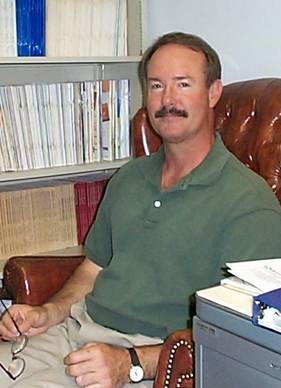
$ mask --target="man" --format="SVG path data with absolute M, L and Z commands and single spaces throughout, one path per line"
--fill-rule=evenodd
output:
M 22 354 L 26 361 L 25 369 L 13 387 L 122 387 L 130 381 L 138 383 L 138 387 L 151 386 L 155 373 L 163 339 L 173 330 L 184 328 L 191 323 L 188 299 L 198 289 L 210 286 L 218 282 L 221 275 L 220 270 L 225 261 L 277 257 L 281 255 L 281 214 L 278 202 L 265 182 L 244 166 L 226 150 L 219 136 L 215 134 L 213 109 L 220 97 L 222 91 L 220 62 L 216 53 L 208 44 L 196 36 L 180 33 L 163 35 L 145 54 L 139 69 L 143 80 L 147 108 L 151 123 L 164 142 L 158 152 L 149 157 L 137 158 L 126 165 L 111 179 L 94 225 L 87 238 L 84 251 L 87 257 L 61 291 L 42 307 L 14 306 L 3 316 L 0 326 L 2 339 L 13 340 L 20 332 L 31 337 Z M 2 374 L 1 387 L 12 386 L 11 381 Z M 132 359 L 137 354 L 141 368 L 132 368 Z M 87 314 L 78 303 L 86 296 Z M 12 324 L 11 315 L 17 323 L 18 329 Z

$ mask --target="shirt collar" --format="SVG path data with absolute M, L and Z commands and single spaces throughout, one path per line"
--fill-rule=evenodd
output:
M 219 178 L 224 167 L 230 155 L 222 141 L 220 134 L 216 133 L 215 141 L 210 151 L 202 162 L 195 168 L 191 172 L 191 173 L 181 179 L 170 191 L 173 191 L 181 189 L 185 189 L 190 185 L 198 185 L 203 186 L 211 184 Z M 154 185 L 160 187 L 161 172 L 164 159 L 164 153 L 163 146 L 160 146 L 159 150 L 155 153 L 145 158 L 147 162 L 140 165 L 144 177 Z

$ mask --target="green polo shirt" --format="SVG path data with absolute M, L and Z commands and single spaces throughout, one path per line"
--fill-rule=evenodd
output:
M 174 330 L 185 328 L 190 317 L 189 306 L 190 297 L 195 291 L 218 283 L 222 275 L 221 268 L 226 261 L 234 261 L 281 256 L 281 220 L 280 205 L 265 181 L 246 167 L 226 150 L 218 134 L 214 144 L 204 161 L 169 191 L 160 192 L 160 177 L 164 156 L 162 148 L 151 156 L 134 159 L 119 170 L 111 180 L 94 224 L 87 237 L 85 248 L 85 255 L 103 268 L 98 277 L 93 291 L 86 299 L 89 314 L 97 322 L 105 326 L 127 333 L 141 333 L 146 335 L 164 337 Z

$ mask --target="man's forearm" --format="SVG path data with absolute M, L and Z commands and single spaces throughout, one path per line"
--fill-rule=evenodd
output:
M 93 289 L 97 276 L 101 269 L 101 268 L 86 258 L 77 268 L 72 275 L 67 281 L 61 290 L 52 297 L 51 297 L 49 301 L 42 306 L 46 309 L 48 314 L 51 325 L 56 324 L 62 321 L 69 315 L 70 311 L 72 305 L 80 301 Z

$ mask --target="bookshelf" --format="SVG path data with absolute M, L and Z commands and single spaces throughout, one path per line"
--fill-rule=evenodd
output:
M 109 57 L 39 57 L 0 57 L 0 87 L 30 85 L 42 85 L 93 82 L 107 80 L 129 80 L 130 84 L 129 102 L 130 106 L 130 118 L 142 104 L 141 88 L 138 79 L 137 70 L 143 48 L 144 32 L 143 27 L 146 4 L 146 0 L 129 0 L 127 4 L 128 26 L 128 56 L 124 57 L 119 56 Z M 3 210 L 0 216 L 6 218 L 0 229 L 0 234 L 3 239 L 11 226 L 7 219 L 6 214 L 11 213 L 16 220 L 13 225 L 23 234 L 23 238 L 27 238 L 28 233 L 24 234 L 24 224 L 26 220 L 16 219 L 18 214 L 10 205 L 13 201 L 17 202 L 12 192 L 16 193 L 30 190 L 35 193 L 29 196 L 35 201 L 32 205 L 41 211 L 37 203 L 36 189 L 41 188 L 50 189 L 49 195 L 56 195 L 52 191 L 52 187 L 59 189 L 59 185 L 73 185 L 75 201 L 77 201 L 75 187 L 76 182 L 87 182 L 100 181 L 109 177 L 130 159 L 131 157 L 109 161 L 99 161 L 83 163 L 75 163 L 70 165 L 38 168 L 32 168 L 0 172 L 0 196 L 2 195 Z M 8 256 L 0 246 L 0 272 L 4 262 L 11 255 L 28 254 L 42 254 L 43 250 L 31 251 L 17 251 Z M 75 245 L 60 248 L 61 254 L 67 253 L 76 249 Z M 19 236 L 14 239 L 11 233 L 11 243 L 18 243 Z M 56 252 L 58 248 L 52 247 L 46 251 Z M 23 206 L 19 205 L 20 209 L 19 213 L 23 211 Z M 73 217 L 74 211 L 73 205 L 71 211 Z M 5 197 L 5 192 L 12 195 Z M 51 227 L 56 227 L 56 221 Z M 60 198 L 61 204 L 64 199 Z M 47 222 L 46 230 L 49 228 Z M 26 193 L 22 195 L 30 195 Z
M 5 171 L 0 173 L 0 183 L 1 209 L 0 213 L 1 223 L 0 233 L 2 239 L 0 263 L 0 269 L 9 256 L 23 254 L 36 254 L 43 251 L 43 246 L 47 246 L 46 252 L 64 248 L 59 233 L 53 233 L 46 245 L 41 235 L 48 234 L 48 224 L 52 228 L 61 226 L 69 231 L 65 239 L 65 248 L 69 248 L 77 244 L 74 227 L 76 222 L 78 235 L 80 218 L 77 214 L 80 205 L 75 186 L 78 181 L 91 182 L 108 178 L 119 168 L 126 163 L 130 158 L 71 165 L 29 169 L 14 171 Z M 141 92 L 137 74 L 137 69 L 140 58 L 134 55 L 133 57 L 73 58 L 48 58 L 44 57 L 28 58 L 0 58 L 0 87 L 6 86 L 46 84 L 57 83 L 98 81 L 126 79 L 130 81 L 130 115 L 134 114 L 141 104 Z M 23 192 L 27 189 L 46 188 L 45 193 L 48 199 L 52 196 L 58 204 L 59 221 L 56 220 L 56 212 L 52 212 L 54 221 L 48 222 L 48 215 L 44 215 L 40 209 L 40 195 L 33 190 L 34 193 L 26 193 L 17 200 L 18 196 L 11 193 L 6 198 L 3 194 L 7 192 Z M 67 194 L 60 194 L 59 185 L 72 185 L 73 189 Z M 30 217 L 24 212 L 24 208 L 34 211 L 34 224 L 30 223 Z M 27 242 L 21 250 L 19 241 L 22 232 Z M 41 245 L 34 240 L 34 233 L 40 235 Z M 65 212 L 66 200 L 68 204 L 71 197 L 72 204 Z M 48 203 L 49 209 L 53 208 L 50 198 Z M 58 191 L 51 190 L 53 186 L 58 187 Z M 25 198 L 21 206 L 18 202 Z M 11 223 L 15 224 L 12 230 Z M 64 214 L 69 214 L 66 219 Z M 37 224 L 42 226 L 36 227 Z
M 141 93 L 139 83 L 137 76 L 137 69 L 140 58 L 136 56 L 131 57 L 103 57 L 95 58 L 89 57 L 81 58 L 57 58 L 35 57 L 31 58 L 27 57 L 12 58 L 0 58 L 0 86 L 31 84 L 45 84 L 50 83 L 81 82 L 85 81 L 130 79 L 130 111 L 132 116 L 141 104 Z M 0 191 L 13 190 L 41 185 L 58 182 L 65 182 L 73 179 L 90 175 L 103 176 L 109 176 L 117 169 L 129 160 L 127 159 L 120 159 L 112 161 L 106 161 L 82 164 L 70 166 L 43 168 L 19 171 L 4 172 L 0 173 Z

